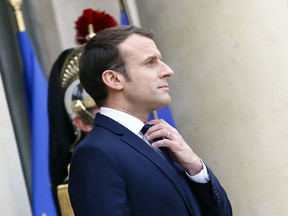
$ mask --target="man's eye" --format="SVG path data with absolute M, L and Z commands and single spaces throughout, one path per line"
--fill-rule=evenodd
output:
M 154 64 L 154 60 L 152 59 L 146 62 L 147 65 L 151 65 Z

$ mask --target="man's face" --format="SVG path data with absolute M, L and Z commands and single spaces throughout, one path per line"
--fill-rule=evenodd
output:
M 167 78 L 173 75 L 173 71 L 162 60 L 160 51 L 157 48 L 153 40 L 136 34 L 133 34 L 120 44 L 120 51 L 123 57 L 128 72 L 131 78 L 131 81 L 125 81 L 123 91 L 125 99 L 136 111 L 151 112 L 164 106 L 169 104 L 171 100 L 169 93 Z

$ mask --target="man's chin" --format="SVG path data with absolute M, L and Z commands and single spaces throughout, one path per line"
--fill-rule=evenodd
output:
M 170 96 L 168 95 L 167 99 L 165 101 L 166 104 L 163 106 L 166 106 L 170 104 L 171 104 L 172 100 Z
M 159 109 L 161 109 L 170 104 L 171 104 L 172 101 L 170 97 L 169 96 L 169 100 L 167 97 L 167 100 L 161 102 L 163 103 L 159 104 L 158 109 L 157 107 L 157 111 Z

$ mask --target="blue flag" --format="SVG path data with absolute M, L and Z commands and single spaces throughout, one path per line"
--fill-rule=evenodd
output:
M 120 8 L 120 17 L 121 25 L 129 25 L 129 20 L 125 10 L 125 8 L 123 0 L 119 0 Z
M 32 208 L 34 216 L 40 216 L 44 215 L 51 216 L 57 215 L 52 196 L 51 185 L 50 181 L 48 156 L 49 152 L 48 150 L 49 146 L 49 130 L 47 101 L 48 95 L 48 84 L 34 51 L 33 46 L 26 31 L 18 32 L 18 38 L 23 64 L 24 71 L 25 93 L 28 116 L 31 130 L 32 150 Z
M 127 15 L 124 9 L 121 9 L 121 14 L 120 12 L 121 16 L 121 25 L 129 25 L 129 23 Z
M 175 128 L 176 128 L 176 125 L 171 112 L 169 106 L 167 106 L 163 107 L 163 108 L 156 111 L 157 115 L 157 116 L 159 119 L 163 119 L 168 123 Z M 150 114 L 149 118 L 147 119 L 150 120 L 154 118 L 153 114 Z

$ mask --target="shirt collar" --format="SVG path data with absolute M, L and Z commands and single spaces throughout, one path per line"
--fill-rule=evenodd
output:
M 124 112 L 110 108 L 105 107 L 101 107 L 100 110 L 100 114 L 104 115 L 114 120 L 125 127 L 138 136 L 140 131 L 144 125 L 144 123 L 140 120 L 135 117 L 128 114 Z

